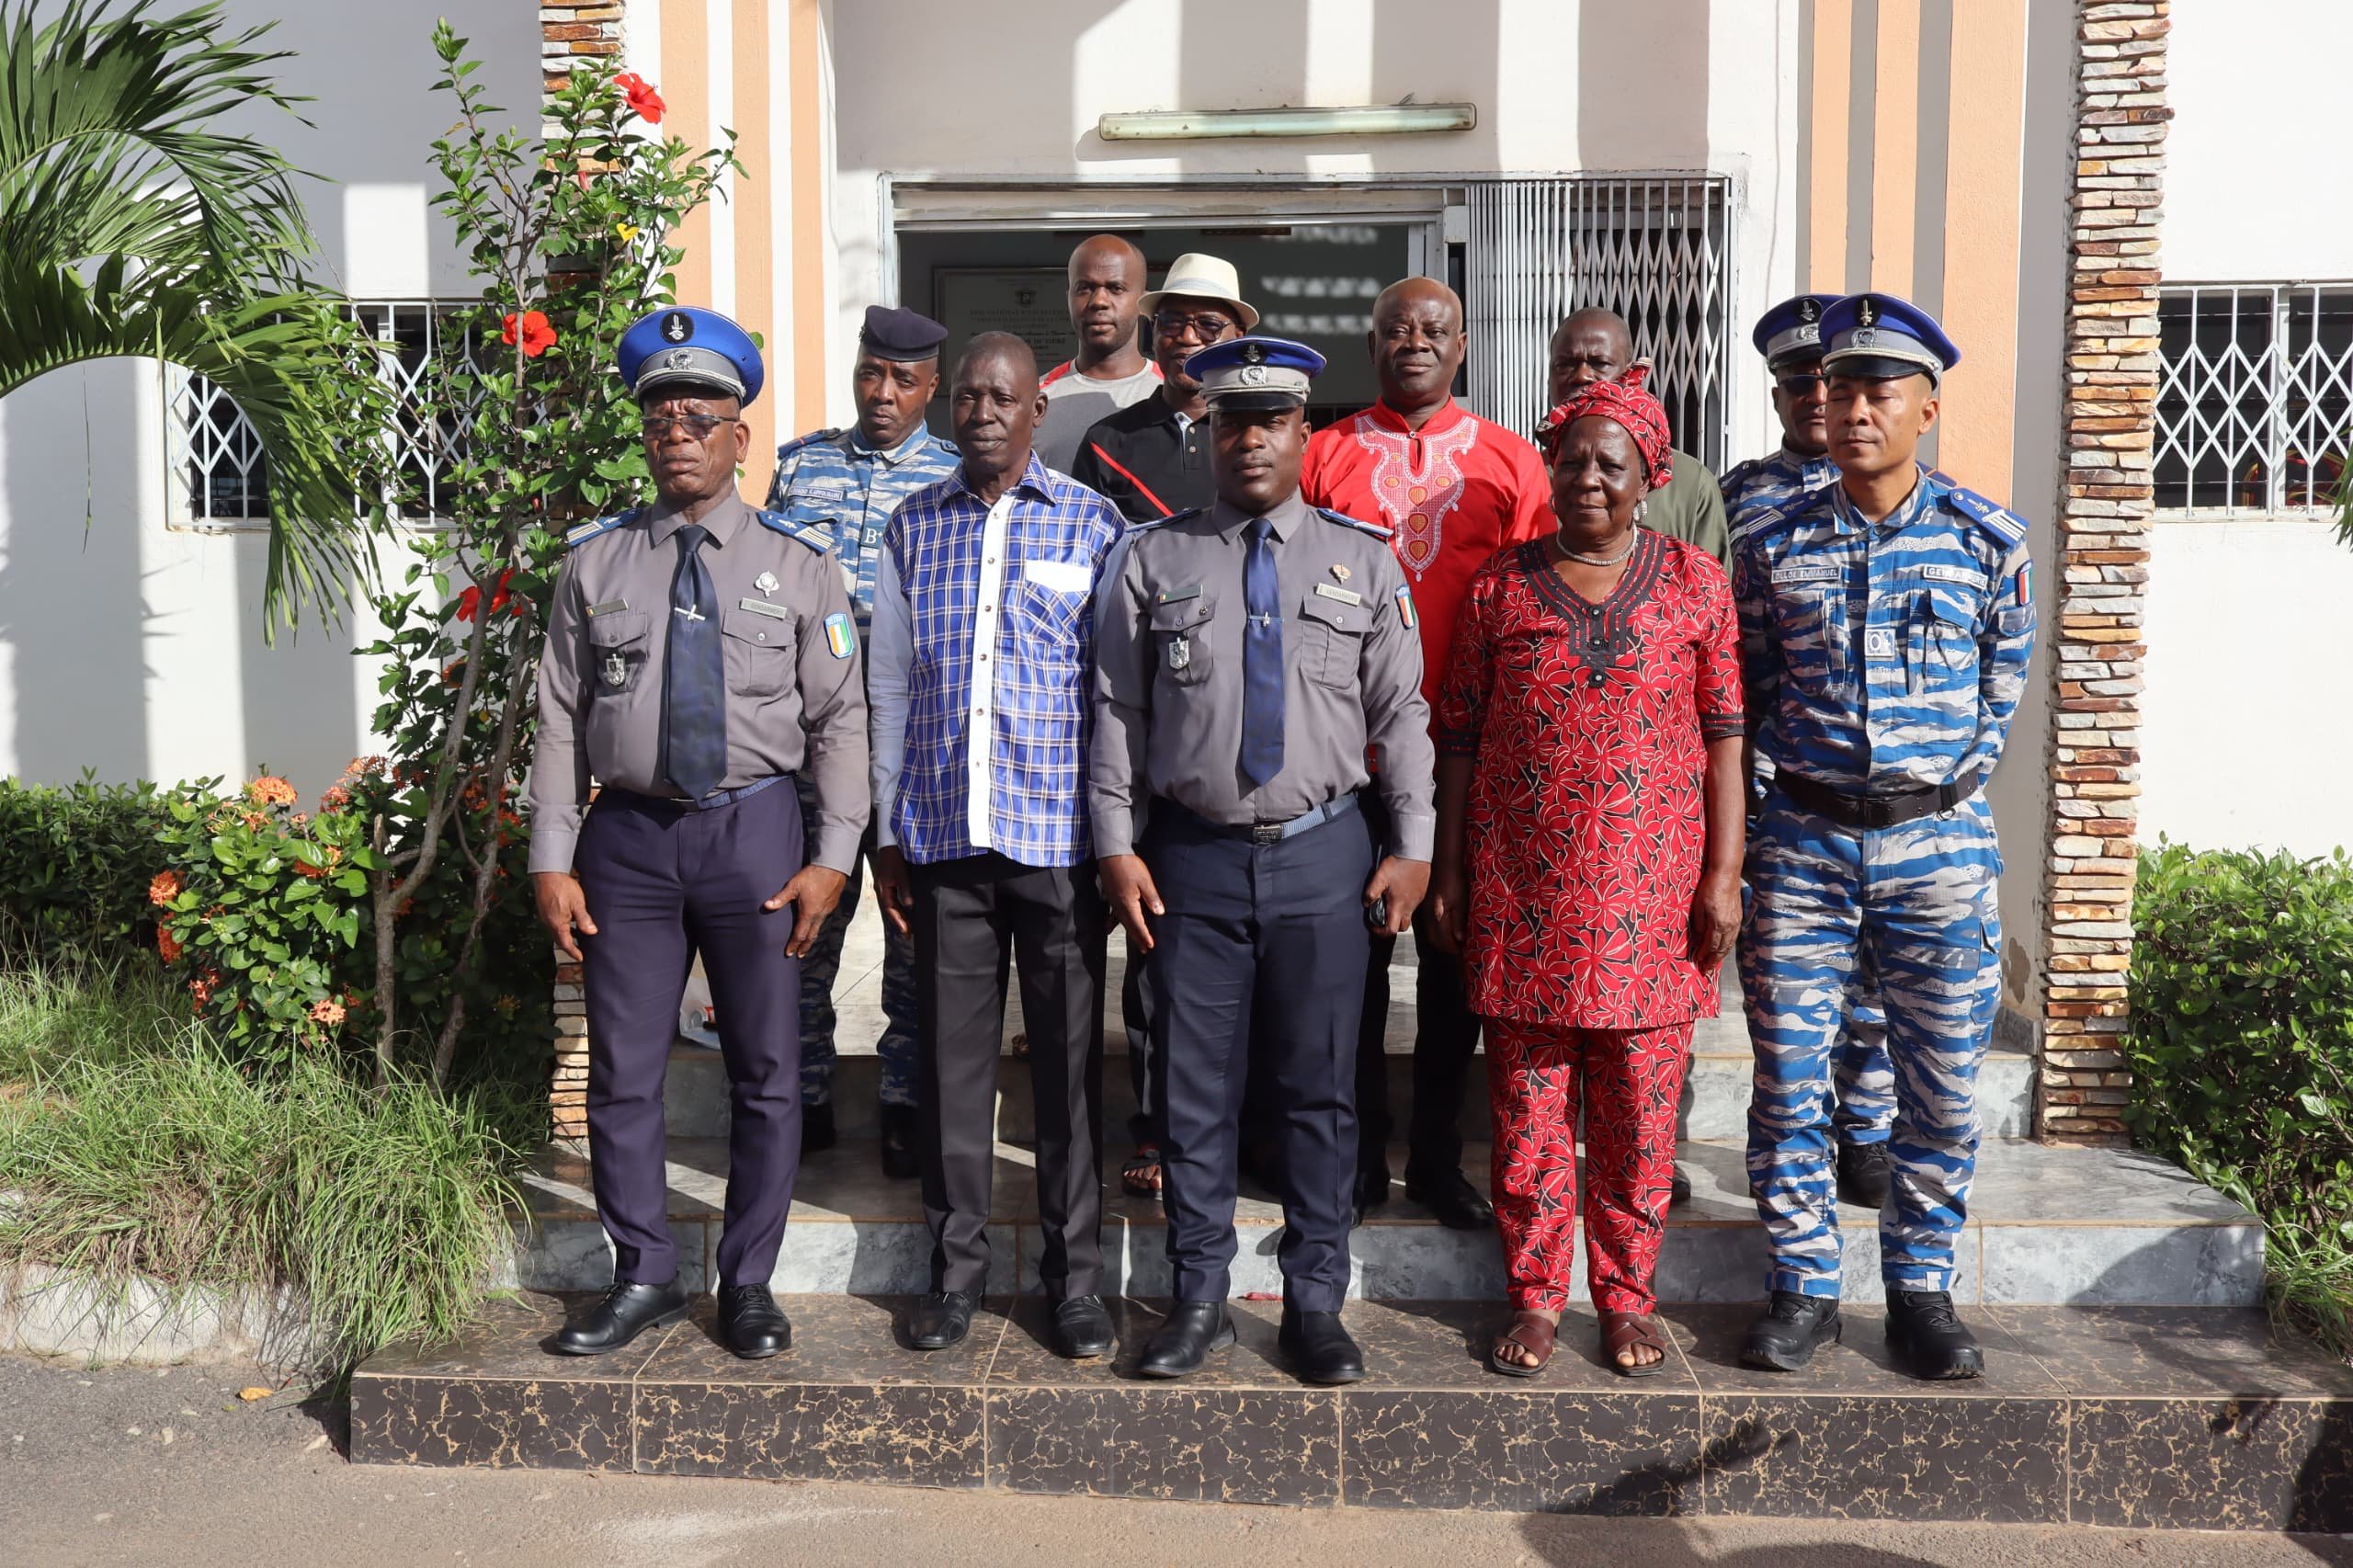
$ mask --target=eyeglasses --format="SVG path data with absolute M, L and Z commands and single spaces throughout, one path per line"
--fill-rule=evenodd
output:
M 1782 392 L 1794 398 L 1809 398 L 1821 392 L 1826 383 L 1827 377 L 1820 373 L 1796 374 L 1776 378 L 1776 383 Z
M 1202 344 L 1216 343 L 1228 333 L 1237 329 L 1238 324 L 1231 317 L 1214 313 L 1187 314 L 1162 312 L 1154 317 L 1154 328 L 1159 336 L 1173 341 L 1180 340 L 1188 334 Z
M 665 440 L 675 429 L 682 427 L 698 442 L 708 440 L 720 426 L 742 422 L 736 417 L 697 414 L 675 416 L 648 415 L 642 420 L 642 430 L 648 440 Z

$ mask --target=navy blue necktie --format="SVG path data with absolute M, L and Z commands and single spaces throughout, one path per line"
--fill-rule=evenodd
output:
M 1279 583 L 1270 539 L 1271 522 L 1262 517 L 1249 522 L 1245 576 L 1244 702 L 1239 765 L 1242 774 L 1256 786 L 1262 786 L 1280 773 L 1284 761 L 1284 675 Z
M 698 552 L 710 535 L 704 527 L 688 524 L 676 530 L 679 562 L 673 580 L 664 679 L 664 774 L 684 797 L 699 800 L 718 789 L 727 771 L 725 666 L 714 585 Z

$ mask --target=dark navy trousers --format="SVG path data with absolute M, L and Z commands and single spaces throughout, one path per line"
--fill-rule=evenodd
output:
M 1358 1138 L 1354 1078 L 1359 1015 L 1370 944 L 1361 897 L 1374 863 L 1370 827 L 1355 810 L 1279 843 L 1261 845 L 1221 834 L 1181 808 L 1155 800 L 1141 848 L 1166 911 L 1152 922 L 1154 1071 L 1165 1128 L 1164 1169 L 1168 1254 L 1179 1301 L 1222 1301 L 1230 1295 L 1243 1099 L 1255 1063 L 1267 1083 L 1267 1130 L 1273 1138 L 1286 1224 L 1277 1249 L 1288 1303 L 1302 1311 L 1338 1312 L 1349 1283 L 1348 1234 Z
M 664 1079 L 690 965 L 699 950 L 709 980 L 731 1092 L 730 1165 L 717 1265 L 720 1285 L 768 1283 L 779 1252 L 798 1169 L 801 1120 L 799 1084 L 799 962 L 784 953 L 795 917 L 791 905 L 770 913 L 760 906 L 804 866 L 801 813 L 790 778 L 729 804 L 699 812 L 608 788 L 586 813 L 574 860 L 597 935 L 581 938 L 590 1053 L 586 1102 L 594 1189 L 600 1218 L 615 1246 L 617 1278 L 660 1284 L 676 1275 L 678 1256 L 667 1224 Z

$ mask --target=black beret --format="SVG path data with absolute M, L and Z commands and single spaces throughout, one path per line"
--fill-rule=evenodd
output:
M 868 306 L 859 337 L 861 348 L 878 358 L 896 361 L 917 361 L 937 358 L 949 331 L 938 322 L 909 309 L 878 306 Z

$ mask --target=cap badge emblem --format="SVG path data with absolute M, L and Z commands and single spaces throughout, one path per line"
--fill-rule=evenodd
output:
M 628 672 L 627 664 L 621 653 L 614 652 L 607 656 L 601 666 L 601 676 L 605 685 L 618 689 L 625 684 Z
M 779 581 L 773 573 L 764 572 L 755 579 L 755 585 L 763 596 L 772 595 L 779 586 Z
M 1802 323 L 1811 324 L 1817 322 L 1821 314 L 1821 307 L 1818 301 L 1811 297 L 1801 299 L 1798 308 L 1799 320 Z
M 1854 347 L 1860 348 L 1868 348 L 1875 346 L 1878 334 L 1875 328 L 1868 326 L 1859 328 L 1851 334 L 1851 342 Z
M 681 348 L 665 356 L 665 367 L 671 369 L 685 369 L 692 364 L 692 358 L 689 352 Z
M 683 311 L 674 311 L 664 317 L 660 329 L 665 339 L 672 343 L 685 343 L 694 335 L 693 319 Z
M 1865 296 L 1858 302 L 1856 319 L 1859 324 L 1867 327 L 1875 325 L 1879 312 L 1874 301 L 1870 296 Z
M 1263 363 L 1267 356 L 1265 347 L 1262 344 L 1253 342 L 1244 345 L 1241 355 L 1246 363 L 1256 366 Z
M 1238 374 L 1239 381 L 1245 385 L 1261 385 L 1267 381 L 1267 373 L 1266 367 L 1262 363 L 1253 362 L 1242 367 Z

